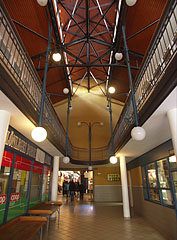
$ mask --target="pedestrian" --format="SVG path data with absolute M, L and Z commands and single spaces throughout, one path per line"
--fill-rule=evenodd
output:
M 83 183 L 82 182 L 79 186 L 80 196 L 80 200 L 83 200 L 84 195 L 85 191 L 85 187 Z
M 71 199 L 72 202 L 74 200 L 75 188 L 75 184 L 72 179 L 69 184 L 69 187 Z

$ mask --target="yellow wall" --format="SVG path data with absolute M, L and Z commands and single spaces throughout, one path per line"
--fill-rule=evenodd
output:
M 139 167 L 131 169 L 131 174 L 132 186 L 142 186 L 142 180 L 141 167 Z
M 118 167 L 98 167 L 94 172 L 94 181 L 95 185 L 120 185 L 120 181 L 108 181 L 107 179 L 107 175 L 110 174 L 120 174 L 120 168 Z M 101 173 L 100 175 L 97 173 Z

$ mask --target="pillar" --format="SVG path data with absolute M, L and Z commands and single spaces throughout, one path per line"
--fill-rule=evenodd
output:
M 131 173 L 129 169 L 128 174 L 129 189 L 130 203 L 130 206 L 133 207 L 133 197 L 132 186 Z
M 9 125 L 10 117 L 10 112 L 4 110 L 0 110 L 0 168 L 1 170 L 1 166 L 3 154 L 5 145 L 6 137 Z
M 59 156 L 55 156 L 53 160 L 53 170 L 52 181 L 51 196 L 51 201 L 57 201 L 58 185 L 58 178 L 59 162 Z M 56 218 L 56 213 L 55 213 L 50 217 L 52 218 Z
M 127 176 L 126 165 L 126 161 L 124 156 L 121 156 L 120 159 L 120 166 L 121 178 L 122 190 L 123 206 L 123 214 L 125 218 L 130 218 L 130 213 L 129 200 L 128 191 Z
M 170 128 L 172 139 L 173 146 L 176 157 L 177 155 L 177 108 L 176 108 L 169 110 L 167 113 L 168 120 L 169 122 Z

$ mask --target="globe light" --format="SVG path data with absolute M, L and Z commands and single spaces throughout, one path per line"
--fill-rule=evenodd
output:
M 109 159 L 110 163 L 112 164 L 116 164 L 117 162 L 117 158 L 115 156 L 111 156 Z
M 109 110 L 109 105 L 107 105 L 106 108 L 106 110 Z
M 137 126 L 133 128 L 131 132 L 132 139 L 138 141 L 140 141 L 144 139 L 146 135 L 146 133 L 144 129 L 141 127 Z
M 69 93 L 69 89 L 68 88 L 64 88 L 63 91 L 64 94 L 68 94 Z
M 93 168 L 90 164 L 88 167 L 89 172 L 90 171 L 94 170 L 93 169 Z
M 63 158 L 63 162 L 66 164 L 68 164 L 70 162 L 70 158 L 66 156 Z
M 126 0 L 126 4 L 129 6 L 132 6 L 136 4 L 137 0 Z
M 55 62 L 59 62 L 61 59 L 61 54 L 59 53 L 53 53 L 52 57 Z
M 104 122 L 100 122 L 100 126 L 103 126 L 104 124 Z
M 81 126 L 81 122 L 78 122 L 77 125 L 80 126 Z
M 37 0 L 38 4 L 41 6 L 46 6 L 48 2 L 48 0 Z
M 118 62 L 119 61 L 123 58 L 123 54 L 121 52 L 117 53 L 119 52 L 115 53 L 115 58 Z
M 108 91 L 110 92 L 108 93 L 112 93 L 111 94 L 115 92 L 115 88 L 113 87 L 109 87 Z
M 47 136 L 47 131 L 42 127 L 38 127 L 34 128 L 31 134 L 33 139 L 38 142 L 41 142 L 45 140 Z

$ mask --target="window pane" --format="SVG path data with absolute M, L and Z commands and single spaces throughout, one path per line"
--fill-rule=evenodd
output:
M 160 202 L 159 190 L 157 189 L 150 189 L 150 196 L 151 200 Z
M 144 187 L 147 188 L 146 177 L 145 171 L 145 167 L 142 167 L 143 179 Z
M 177 160 L 175 155 L 171 156 L 170 155 L 169 160 L 170 168 L 177 168 Z
M 170 182 L 169 177 L 168 166 L 167 159 L 163 159 L 165 160 L 161 160 L 157 162 L 158 170 L 158 176 L 159 180 L 160 188 L 170 188 Z
M 161 189 L 162 193 L 163 203 L 169 205 L 173 205 L 173 200 L 171 190 L 162 189 L 162 191 Z
M 172 172 L 173 181 L 175 189 L 175 193 L 176 199 L 177 201 L 177 172 Z
M 157 187 L 157 180 L 155 167 L 155 163 L 152 163 L 147 165 L 148 173 L 148 178 L 150 188 L 151 187 L 155 187 L 153 188 Z

